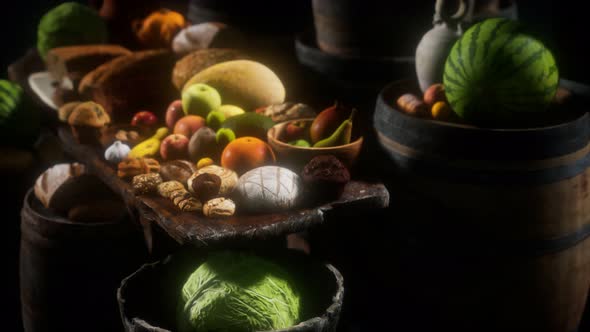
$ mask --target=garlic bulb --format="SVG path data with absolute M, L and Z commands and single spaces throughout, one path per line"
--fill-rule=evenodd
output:
M 130 151 L 130 147 L 126 145 L 120 141 L 115 141 L 111 146 L 106 149 L 104 157 L 106 160 L 112 163 L 118 163 L 122 161 L 122 160 L 126 158 Z

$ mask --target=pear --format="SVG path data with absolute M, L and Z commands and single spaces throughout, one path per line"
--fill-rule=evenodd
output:
M 329 147 L 338 146 L 342 145 L 349 144 L 351 140 L 352 130 L 352 126 L 353 124 L 352 119 L 356 111 L 354 108 L 349 118 L 344 121 L 329 137 L 319 141 L 314 144 L 313 147 Z
M 152 157 L 157 155 L 160 151 L 160 146 L 163 139 L 167 136 L 169 131 L 167 127 L 162 127 L 157 130 L 154 136 L 142 142 L 137 145 L 129 152 L 128 157 L 131 158 L 137 158 Z
M 310 128 L 310 134 L 311 142 L 314 144 L 321 140 L 326 138 L 330 136 L 339 126 L 346 118 L 347 115 L 349 115 L 349 111 L 335 102 L 333 105 L 325 109 L 319 113 L 313 121 Z

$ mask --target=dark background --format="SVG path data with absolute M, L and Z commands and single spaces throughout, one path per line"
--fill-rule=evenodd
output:
M 563 78 L 590 84 L 590 52 L 587 44 L 590 40 L 588 36 L 586 3 L 582 1 L 564 0 L 558 1 L 543 0 L 533 1 L 522 1 L 518 2 L 519 12 L 519 19 L 533 28 L 541 37 L 553 52 L 557 60 Z M 0 200 L 0 207 L 4 237 L 6 241 L 2 241 L 2 263 L 7 277 L 3 278 L 2 294 L 1 298 L 4 318 L 3 330 L 9 331 L 18 330 L 20 311 L 18 305 L 17 264 L 18 240 L 18 225 L 22 194 L 17 191 L 11 191 L 10 183 L 2 183 L 4 191 Z M 3 1 L 3 16 L 0 20 L 0 30 L 3 36 L 0 58 L 2 69 L 0 78 L 6 78 L 6 67 L 25 53 L 27 49 L 35 46 L 37 25 L 42 15 L 53 7 L 63 2 L 56 0 L 40 0 L 32 1 L 23 0 L 19 1 Z M 423 16 L 415 18 L 420 21 L 430 22 L 433 11 L 433 1 L 422 1 L 425 9 Z M 417 43 L 421 36 L 432 26 L 426 22 L 421 30 L 399 32 L 414 34 Z M 8 180 L 32 183 L 30 178 Z M 12 329 L 13 323 L 17 324 L 17 329 Z M 10 158 L 10 156 L 0 156 L 0 158 Z M 394 12 L 391 19 L 395 19 Z M 88 1 L 77 1 L 84 3 Z
M 545 0 L 532 1 L 522 0 L 517 2 L 520 20 L 526 23 L 539 32 L 556 57 L 563 77 L 581 82 L 590 83 L 589 75 L 590 67 L 588 59 L 590 52 L 587 45 L 590 40 L 588 36 L 586 5 L 584 1 L 566 0 L 557 1 Z M 19 57 L 30 47 L 35 44 L 37 24 L 42 15 L 51 8 L 65 1 L 51 0 L 38 0 L 32 1 L 22 0 L 20 1 L 2 1 L 5 8 L 3 17 L 0 21 L 0 30 L 4 36 L 3 45 L 0 57 L 3 70 L 0 76 L 5 77 L 5 67 Z M 424 16 L 415 18 L 427 23 L 432 16 L 434 1 L 422 1 L 416 3 L 424 3 Z M 399 32 L 414 34 L 417 41 L 431 26 L 427 24 L 419 31 L 407 31 Z M 264 1 L 251 1 L 253 6 L 264 4 Z M 395 13 L 392 13 L 392 19 L 395 19 Z M 87 3 L 83 0 L 78 0 L 78 2 Z

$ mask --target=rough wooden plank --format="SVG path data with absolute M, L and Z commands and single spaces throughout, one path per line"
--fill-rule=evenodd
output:
M 199 247 L 259 239 L 267 239 L 303 231 L 315 225 L 325 222 L 324 215 L 327 211 L 344 207 L 365 208 L 386 208 L 389 203 L 389 193 L 383 184 L 374 184 L 358 181 L 351 181 L 346 187 L 339 200 L 314 207 L 276 213 L 249 215 L 237 215 L 229 218 L 219 219 L 208 218 L 196 213 L 182 212 L 168 199 L 157 196 L 135 196 L 129 183 L 117 177 L 115 168 L 104 160 L 100 149 L 78 144 L 74 139 L 68 127 L 61 127 L 58 133 L 66 152 L 79 161 L 85 163 L 90 171 L 98 176 L 117 193 L 122 196 L 127 204 L 137 210 L 138 215 L 144 222 L 148 221 L 157 224 L 179 244 L 188 244 Z

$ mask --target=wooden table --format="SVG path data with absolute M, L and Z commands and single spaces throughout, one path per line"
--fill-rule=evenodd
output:
M 152 225 L 157 225 L 179 244 L 187 244 L 200 247 L 254 240 L 262 240 L 276 238 L 303 231 L 311 227 L 325 222 L 324 213 L 330 210 L 350 207 L 357 208 L 386 208 L 389 203 L 389 193 L 383 184 L 375 184 L 359 181 L 351 181 L 345 188 L 344 192 L 338 200 L 315 207 L 260 215 L 238 215 L 223 219 L 214 219 L 188 212 L 182 212 L 168 199 L 157 196 L 136 196 L 130 184 L 117 176 L 115 167 L 107 163 L 102 156 L 102 152 L 99 148 L 78 144 L 74 139 L 68 126 L 57 129 L 65 151 L 75 159 L 87 165 L 88 170 L 100 178 L 114 191 L 121 196 L 130 208 L 130 212 L 139 218 L 143 227 L 148 249 L 152 250 Z

